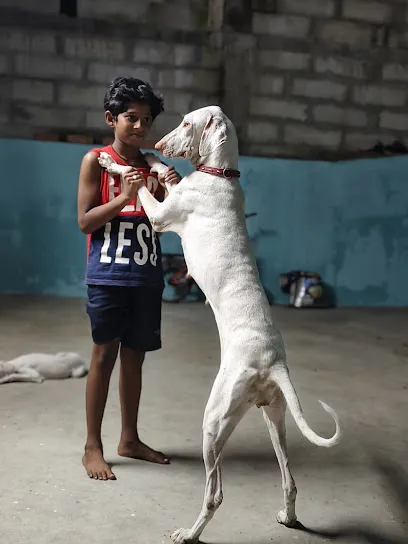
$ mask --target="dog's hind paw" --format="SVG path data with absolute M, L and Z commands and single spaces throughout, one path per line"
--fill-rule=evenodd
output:
M 198 538 L 192 540 L 190 536 L 192 531 L 184 529 L 181 528 L 173 532 L 171 536 L 172 541 L 176 544 L 196 544 L 199 542 Z
M 278 513 L 277 518 L 277 522 L 289 528 L 293 528 L 297 525 L 297 520 L 296 516 L 293 518 L 289 518 L 285 511 L 283 510 L 282 510 Z

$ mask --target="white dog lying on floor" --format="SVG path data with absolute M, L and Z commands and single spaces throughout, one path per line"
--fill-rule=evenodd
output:
M 88 369 L 85 363 L 77 353 L 60 352 L 56 354 L 34 353 L 25 354 L 7 362 L 0 362 L 0 384 L 16 382 L 27 382 L 40 383 L 45 380 L 54 379 L 81 378 L 87 374 Z
M 243 192 L 238 181 L 238 144 L 234 126 L 218 106 L 210 106 L 188 113 L 180 125 L 155 145 L 167 157 L 182 157 L 190 160 L 197 169 L 170 189 L 168 197 L 160 204 L 144 185 L 139 188 L 138 195 L 153 227 L 158 232 L 172 231 L 180 234 L 188 270 L 206 296 L 213 310 L 220 336 L 221 362 L 205 411 L 203 423 L 203 453 L 206 471 L 206 480 L 204 500 L 200 514 L 191 529 L 178 529 L 171 537 L 178 544 L 196 542 L 222 501 L 221 458 L 223 448 L 239 421 L 252 406 L 262 406 L 264 415 L 281 470 L 285 507 L 278 513 L 278 522 L 290 527 L 296 524 L 295 504 L 296 494 L 295 483 L 289 468 L 286 446 L 285 413 L 287 404 L 302 434 L 315 445 L 329 447 L 337 444 L 340 438 L 339 420 L 333 409 L 322 403 L 324 409 L 333 417 L 337 429 L 331 439 L 319 437 L 307 424 L 298 398 L 290 379 L 283 340 L 273 321 L 269 304 L 259 278 L 246 227 Z M 108 156 L 100 156 L 100 164 L 113 174 L 123 174 L 127 167 L 119 166 Z M 145 156 L 154 171 L 165 168 L 153 154 Z

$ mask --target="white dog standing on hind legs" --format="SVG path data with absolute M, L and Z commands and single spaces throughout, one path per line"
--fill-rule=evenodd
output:
M 339 420 L 333 409 L 322 402 L 323 408 L 333 417 L 337 429 L 330 440 L 319 436 L 307 425 L 299 400 L 289 377 L 283 340 L 273 321 L 269 304 L 260 280 L 248 236 L 245 218 L 243 193 L 238 182 L 238 144 L 234 126 L 218 106 L 210 106 L 188 113 L 180 125 L 155 145 L 167 157 L 182 157 L 191 161 L 197 169 L 170 189 L 168 197 L 161 204 L 154 198 L 145 186 L 141 186 L 138 193 L 142 204 L 155 230 L 159 232 L 173 231 L 180 235 L 188 270 L 206 296 L 213 310 L 220 336 L 221 362 L 204 414 L 203 427 L 203 454 L 206 472 L 206 481 L 203 505 L 199 516 L 191 529 L 178 529 L 171 537 L 176 544 L 196 543 L 222 501 L 221 457 L 226 442 L 245 413 L 254 405 L 261 406 L 281 470 L 285 505 L 277 517 L 278 522 L 290 527 L 296 524 L 295 502 L 296 496 L 295 483 L 289 468 L 286 446 L 285 413 L 287 404 L 302 435 L 317 446 L 330 447 L 338 443 L 340 436 Z M 113 174 L 123 173 L 123 168 L 106 157 L 101 157 L 100 164 Z M 145 157 L 154 171 L 164 167 L 155 155 L 150 154 Z

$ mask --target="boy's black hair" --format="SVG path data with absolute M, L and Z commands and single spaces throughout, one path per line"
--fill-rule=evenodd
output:
M 116 117 L 127 110 L 130 104 L 135 103 L 144 103 L 149 105 L 153 119 L 155 119 L 160 113 L 164 111 L 163 98 L 154 92 L 151 86 L 147 83 L 139 79 L 131 77 L 117 77 L 111 83 L 105 94 L 104 101 L 104 111 L 110 111 L 113 116 Z

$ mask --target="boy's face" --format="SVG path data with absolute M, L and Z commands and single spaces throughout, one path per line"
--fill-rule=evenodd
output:
M 108 110 L 105 114 L 105 118 L 108 125 L 114 128 L 116 138 L 129 146 L 138 148 L 147 136 L 152 125 L 153 121 L 149 105 L 142 103 L 135 103 L 129 105 L 126 111 L 120 114 L 115 119 Z

